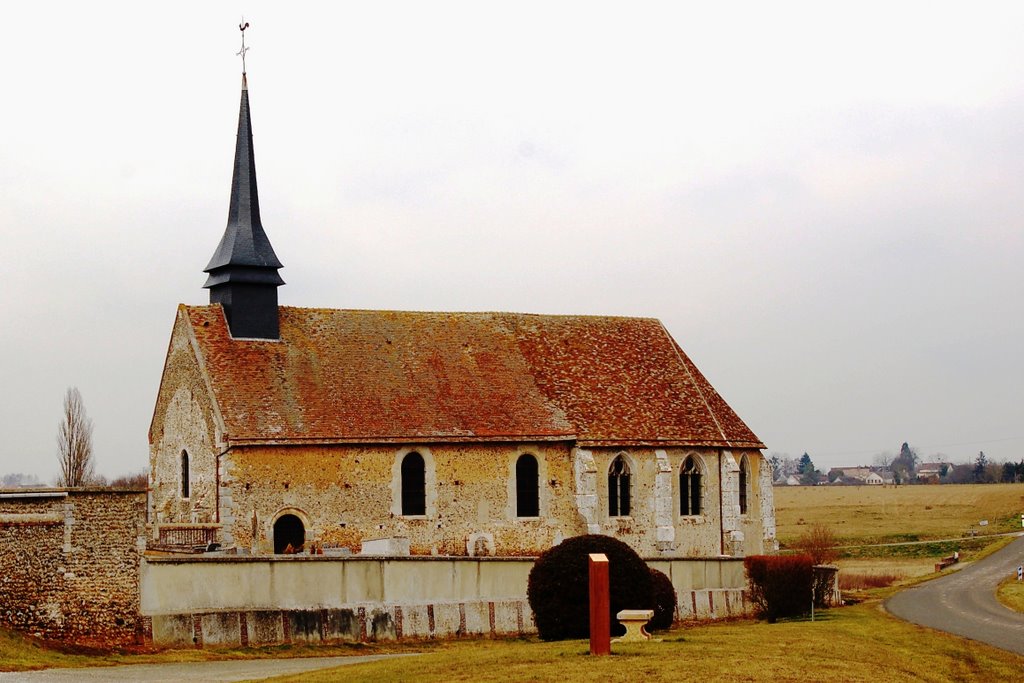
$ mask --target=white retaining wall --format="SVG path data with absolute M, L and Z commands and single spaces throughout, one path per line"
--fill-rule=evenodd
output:
M 525 593 L 533 558 L 260 556 L 201 556 L 147 556 L 141 567 L 141 611 L 154 644 L 163 645 L 235 645 L 302 641 L 367 640 L 535 633 L 535 629 Z M 649 560 L 649 565 L 669 575 L 678 593 L 678 619 L 731 617 L 747 614 L 742 559 L 661 559 Z

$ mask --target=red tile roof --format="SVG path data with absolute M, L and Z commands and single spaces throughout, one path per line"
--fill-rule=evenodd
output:
M 758 439 L 719 396 L 656 319 L 535 315 L 504 313 L 439 313 L 280 308 L 281 341 L 231 339 L 220 306 L 184 306 L 231 443 L 348 442 L 575 439 L 582 445 L 702 445 L 763 448 Z

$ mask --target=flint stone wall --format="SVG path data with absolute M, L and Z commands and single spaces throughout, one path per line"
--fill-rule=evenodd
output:
M 38 636 L 72 643 L 109 647 L 133 643 L 142 635 L 139 614 L 140 600 L 138 574 L 144 544 L 146 492 L 121 490 L 53 489 L 46 490 L 0 491 L 0 624 Z

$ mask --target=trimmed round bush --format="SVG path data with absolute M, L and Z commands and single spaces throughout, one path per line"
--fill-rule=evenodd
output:
M 654 615 L 647 627 L 648 630 L 667 630 L 673 625 L 677 601 L 677 594 L 669 577 L 661 571 L 651 568 L 650 572 L 652 585 Z
M 653 605 L 651 574 L 645 562 L 627 544 L 606 535 L 584 535 L 567 539 L 544 553 L 538 558 L 530 572 L 528 583 L 528 599 L 540 637 L 544 640 L 554 640 L 589 637 L 589 553 L 604 553 L 609 561 L 610 612 L 613 636 L 624 633 L 625 629 L 617 622 L 615 615 L 622 609 L 651 609 Z

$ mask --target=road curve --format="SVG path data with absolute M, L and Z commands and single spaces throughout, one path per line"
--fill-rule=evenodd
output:
M 886 601 L 885 607 L 893 615 L 914 623 L 990 644 L 1009 651 L 1024 654 L 1024 614 L 1016 612 L 999 603 L 995 596 L 997 584 L 1008 576 L 1015 576 L 1018 566 L 1024 565 L 1024 535 L 997 552 L 948 575 L 899 592 Z

